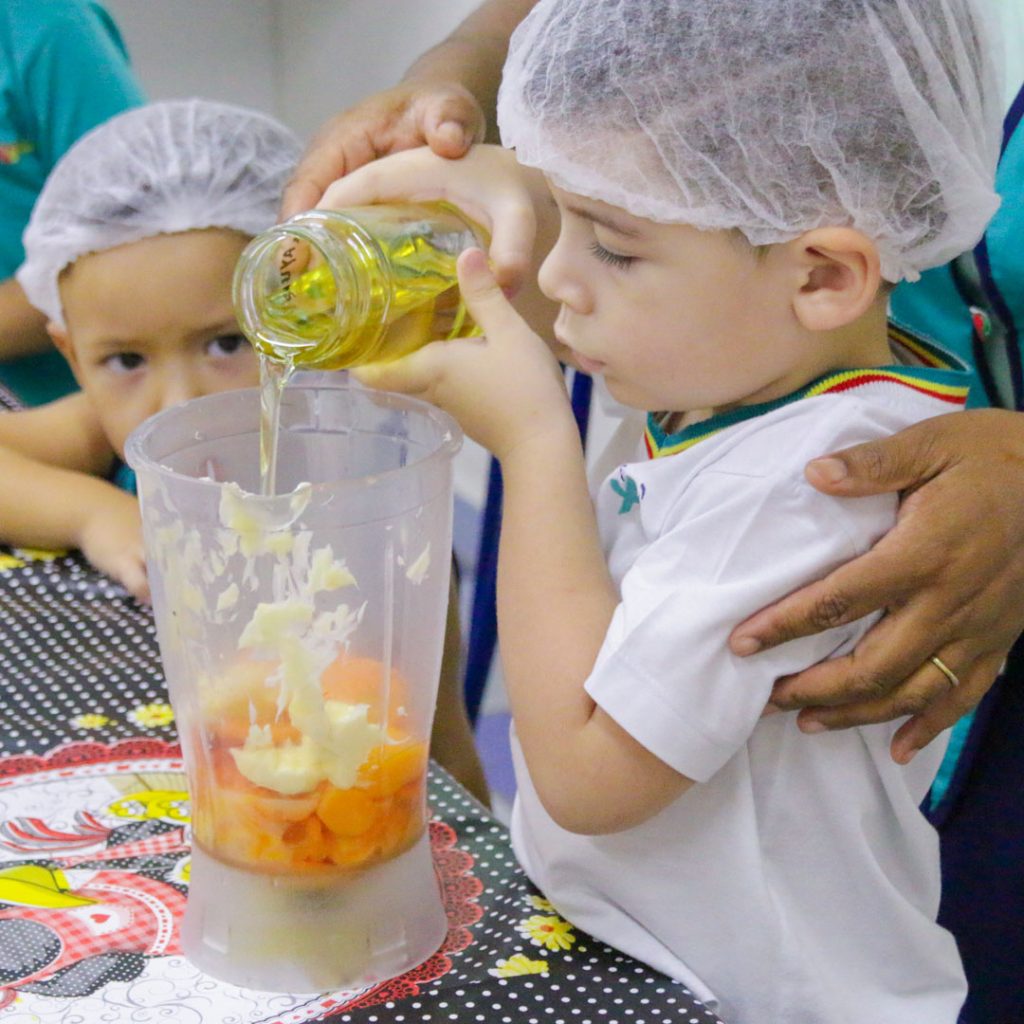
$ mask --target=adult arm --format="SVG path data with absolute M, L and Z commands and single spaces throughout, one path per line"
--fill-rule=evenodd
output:
M 1024 414 L 981 409 L 924 421 L 887 440 L 857 446 L 809 463 L 808 480 L 822 492 L 848 498 L 900 490 L 904 493 L 896 526 L 868 553 L 744 621 L 730 638 L 734 652 L 746 655 L 853 620 L 879 608 L 888 612 L 849 656 L 820 664 L 777 683 L 772 703 L 788 710 L 803 708 L 798 719 L 805 731 L 814 732 L 910 716 L 893 737 L 892 756 L 902 764 L 982 699 L 1024 624 Z M 929 659 L 937 655 L 960 679 L 955 687 Z
M 379 157 L 426 144 L 443 157 L 460 158 L 473 142 L 483 141 L 491 124 L 503 65 L 511 33 L 537 0 L 486 0 L 445 39 L 416 60 L 396 87 L 374 94 L 328 121 L 314 137 L 285 191 L 282 206 L 282 218 L 316 205 L 331 182 Z

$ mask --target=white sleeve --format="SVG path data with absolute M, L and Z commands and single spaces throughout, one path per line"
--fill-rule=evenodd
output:
M 894 523 L 895 495 L 843 500 L 821 495 L 802 479 L 756 476 L 711 469 L 700 474 L 685 490 L 671 524 L 641 554 L 622 579 L 620 601 L 585 689 L 595 702 L 645 747 L 684 776 L 706 782 L 749 738 L 769 697 L 774 681 L 849 648 L 870 624 L 867 620 L 798 640 L 744 659 L 732 655 L 726 642 L 731 631 L 749 615 L 867 550 Z

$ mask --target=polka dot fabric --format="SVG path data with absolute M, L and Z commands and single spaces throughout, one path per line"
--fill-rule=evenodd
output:
M 157 648 L 152 616 L 118 585 L 93 571 L 78 554 L 64 555 L 35 550 L 0 548 L 0 683 L 3 693 L 3 727 L 0 731 L 0 755 L 45 751 L 62 741 L 87 739 L 105 743 L 140 735 L 163 739 L 176 738 Z
M 721 1024 L 718 1017 L 699 1003 L 685 987 L 586 935 L 561 919 L 518 867 L 505 828 L 490 817 L 445 771 L 432 764 L 430 799 L 434 816 L 451 825 L 458 835 L 458 848 L 474 856 L 474 873 L 484 886 L 478 900 L 484 914 L 473 930 L 473 943 L 453 959 L 453 970 L 406 1003 L 390 1003 L 374 1014 L 342 1013 L 336 1020 L 356 1024 L 417 1024 L 422 1021 L 444 1024 L 628 1024 L 668 1024 Z
M 430 791 L 434 860 L 444 891 L 450 926 L 445 944 L 427 963 L 401 977 L 357 993 L 339 993 L 268 1015 L 265 1004 L 229 1016 L 240 1024 L 321 1020 L 357 1024 L 439 1022 L 503 1024 L 715 1024 L 719 1020 L 682 986 L 585 935 L 560 917 L 517 867 L 505 829 L 440 768 L 431 765 Z M 123 757 L 134 741 L 141 755 L 159 748 L 171 749 L 176 737 L 161 668 L 151 613 L 89 567 L 79 556 L 0 547 L 0 777 L 19 774 L 20 766 L 63 758 L 71 765 L 75 749 L 90 750 L 89 759 Z M 218 1006 L 216 982 L 204 976 L 196 986 L 197 1005 Z M 142 965 L 134 984 L 141 989 L 173 960 L 171 956 Z M 46 1005 L 59 1008 L 35 1019 L 67 1021 L 74 999 L 63 1001 L 51 995 Z M 212 1021 L 227 1018 L 211 1009 L 195 1018 Z M 102 1018 L 120 1024 L 136 1017 L 116 1015 Z M 103 988 L 88 994 L 91 1000 L 102 1000 Z M 113 975 L 103 986 L 126 984 Z M 120 1003 L 113 990 L 107 1007 Z

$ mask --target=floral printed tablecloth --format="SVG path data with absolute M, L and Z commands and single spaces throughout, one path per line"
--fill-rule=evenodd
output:
M 315 998 L 263 993 L 224 984 L 199 972 L 181 955 L 178 928 L 187 893 L 189 869 L 189 803 L 150 613 L 74 555 L 0 547 L 0 1024 L 142 1024 L 160 1021 L 280 1024 L 327 1020 L 342 1022 L 513 1022 L 517 1024 L 609 1024 L 671 1022 L 714 1024 L 718 1020 L 681 986 L 578 931 L 560 917 L 517 868 L 505 829 L 438 767 L 430 768 L 431 847 L 450 922 L 446 941 L 430 960 L 402 977 L 358 991 L 326 993 Z

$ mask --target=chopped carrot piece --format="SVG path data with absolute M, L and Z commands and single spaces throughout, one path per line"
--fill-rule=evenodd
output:
M 334 835 L 329 839 L 329 858 L 332 863 L 338 866 L 351 867 L 363 867 L 378 857 L 380 850 L 380 837 L 377 830 L 373 829 L 361 836 L 350 837 Z
M 322 689 L 325 699 L 341 701 L 352 704 L 365 704 L 369 706 L 369 721 L 380 724 L 381 718 L 381 705 L 384 692 L 384 666 L 380 661 L 370 658 L 341 655 L 325 669 L 321 677 Z M 392 668 L 387 693 L 387 723 L 399 727 L 405 718 L 409 692 L 407 683 L 397 669 Z
M 329 836 L 320 820 L 314 813 L 305 818 L 288 826 L 282 836 L 282 842 L 292 850 L 292 862 L 314 865 L 324 863 L 329 855 Z
M 423 830 L 423 816 L 415 802 L 400 799 L 396 796 L 393 800 L 391 808 L 384 822 L 382 838 L 382 856 L 393 857 L 409 848 L 419 837 Z
M 359 770 L 359 781 L 383 796 L 390 796 L 406 784 L 416 781 L 425 775 L 427 769 L 428 745 L 417 740 L 399 744 L 384 744 L 376 746 Z
M 371 829 L 378 819 L 379 810 L 367 790 L 355 787 L 343 789 L 327 785 L 317 805 L 316 814 L 332 833 L 338 836 L 354 837 L 362 835 Z

